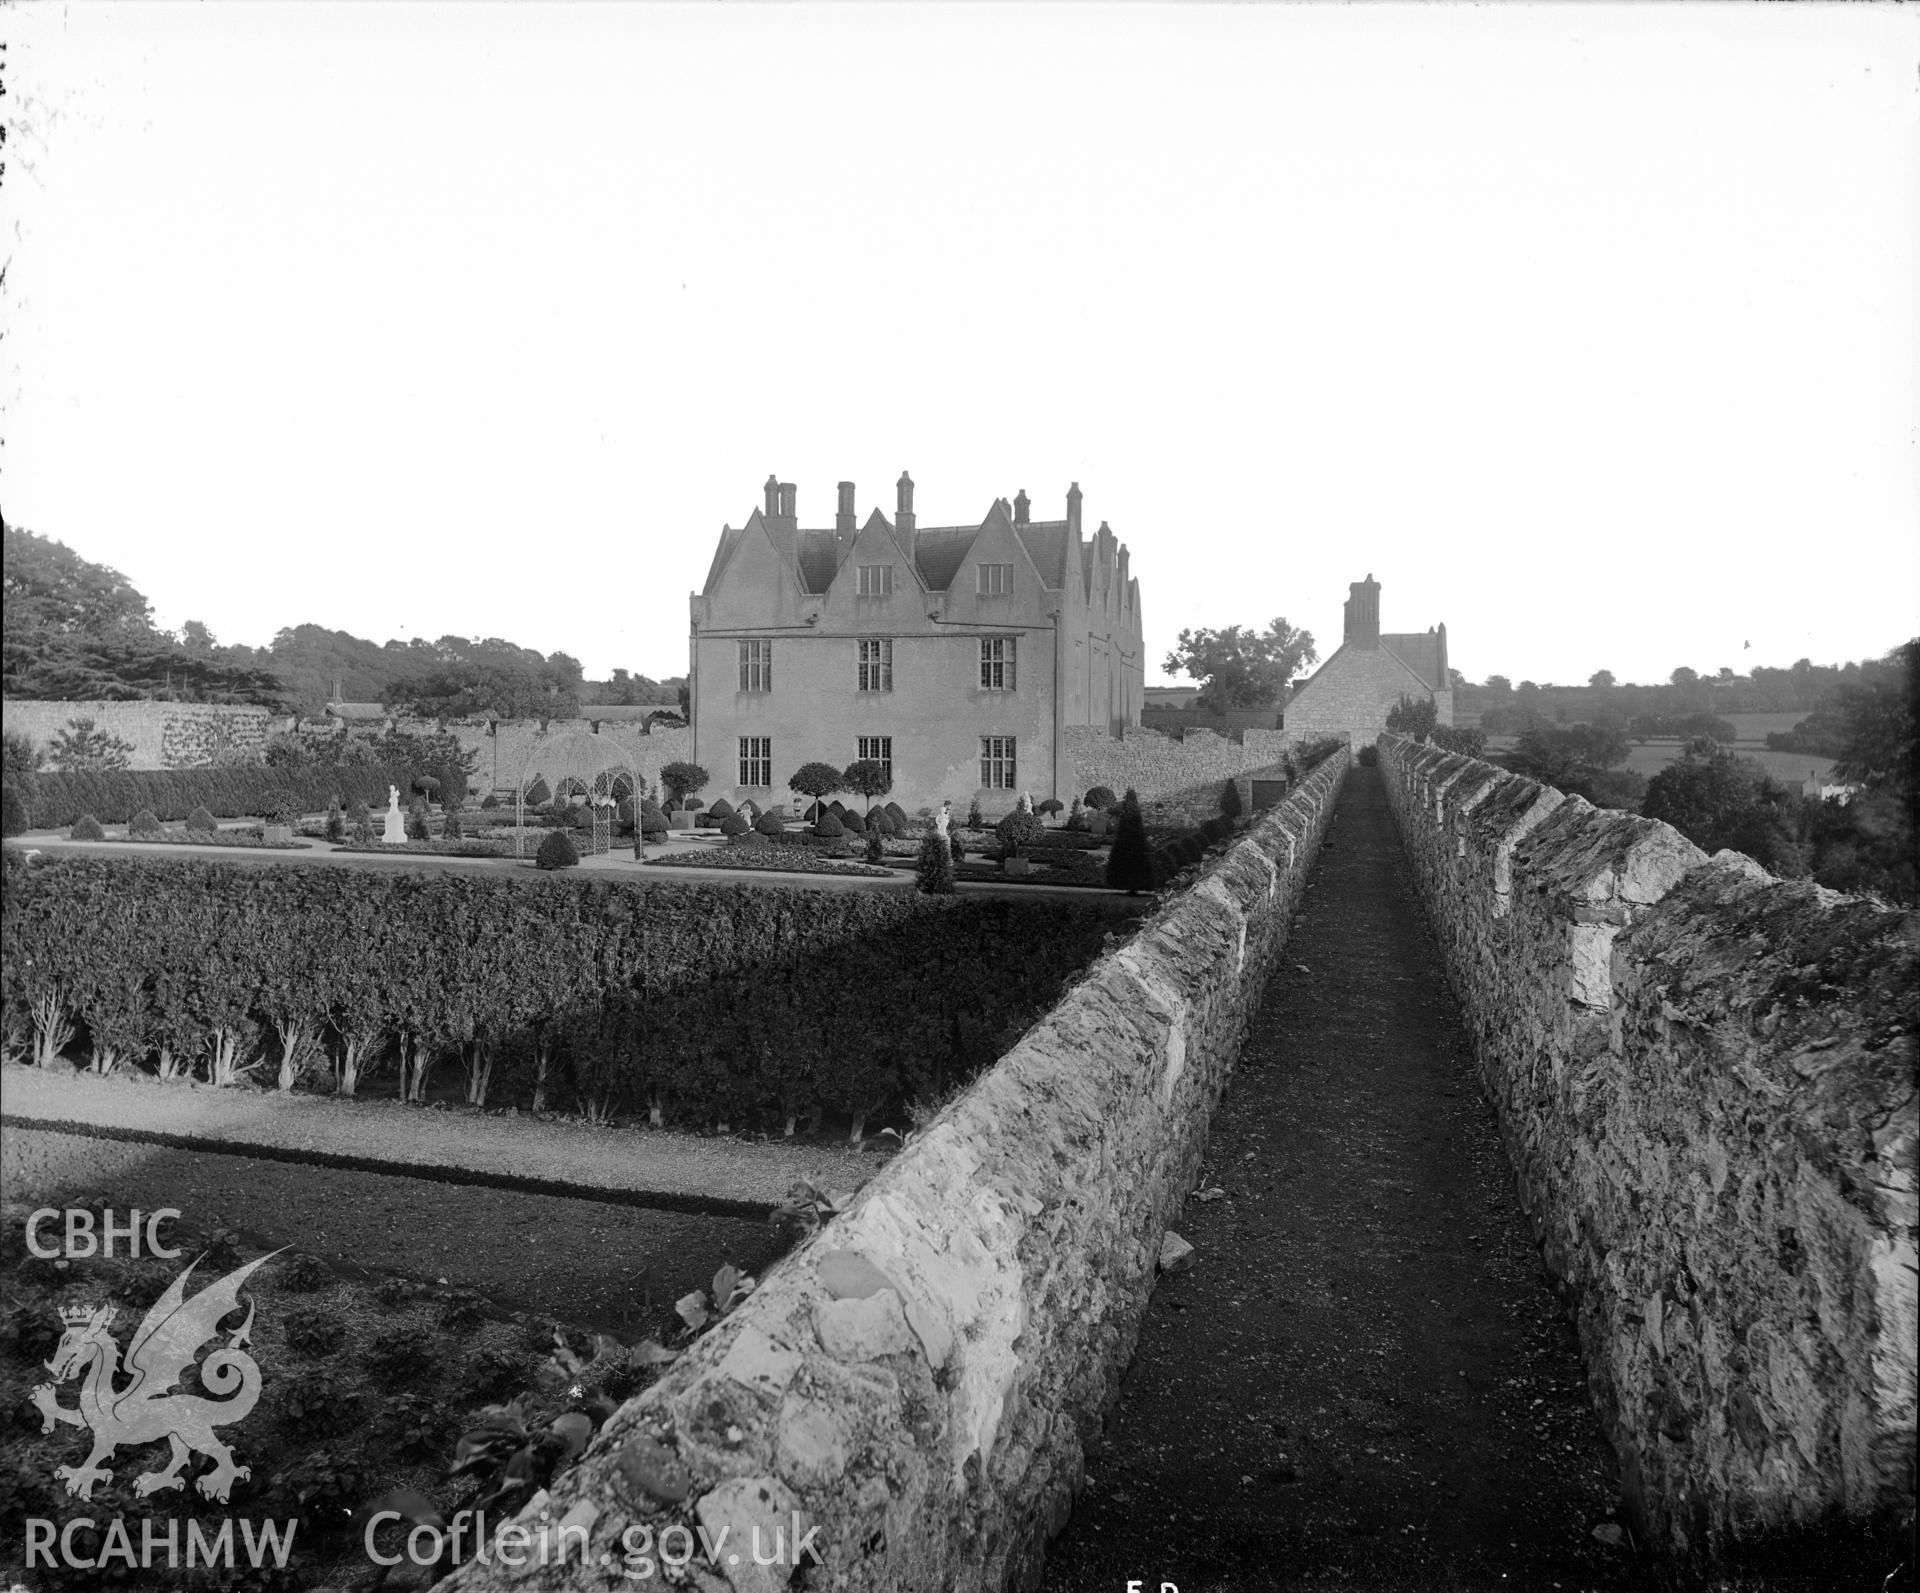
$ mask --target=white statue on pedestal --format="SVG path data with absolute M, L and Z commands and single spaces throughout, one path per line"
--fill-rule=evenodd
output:
M 389 805 L 384 817 L 382 843 L 403 843 L 407 840 L 405 820 L 400 808 L 397 786 L 389 785 Z
M 933 819 L 933 825 L 936 832 L 944 837 L 948 835 L 951 821 L 950 803 L 943 800 L 940 808 Z

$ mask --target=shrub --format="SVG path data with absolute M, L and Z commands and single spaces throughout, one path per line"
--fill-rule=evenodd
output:
M 534 782 L 527 789 L 523 798 L 525 806 L 530 809 L 540 807 L 552 801 L 552 792 L 543 778 L 536 776 Z
M 483 810 L 493 811 L 498 809 L 500 805 L 498 796 L 490 790 L 479 804 Z
M 385 1388 L 392 1389 L 413 1382 L 436 1371 L 433 1349 L 413 1326 L 401 1325 L 381 1330 L 367 1344 L 364 1353 L 364 1363 Z
M 444 813 L 441 836 L 445 840 L 459 840 L 465 835 L 460 808 L 448 807 Z
M 429 775 L 420 775 L 415 777 L 411 783 L 411 789 L 431 801 L 440 793 L 441 783 L 436 777 Z
M 881 863 L 885 855 L 884 841 L 877 828 L 868 831 L 863 851 L 864 860 L 870 863 Z
M 737 810 L 726 798 L 722 797 L 717 799 L 707 810 L 708 815 L 717 821 L 723 821 Z
M 844 833 L 851 835 L 865 835 L 871 827 L 858 811 L 847 810 L 835 820 L 841 825 Z M 873 827 L 877 833 L 884 833 L 879 827 L 883 821 L 882 816 L 876 815 Z
M 754 831 L 773 839 L 785 838 L 786 830 L 785 823 L 777 813 L 771 811 L 761 815 L 754 823 Z
M 1075 833 L 1083 833 L 1088 828 L 1080 797 L 1075 796 L 1064 824 L 1065 830 Z
M 205 806 L 197 806 L 186 817 L 185 826 L 189 832 L 207 832 L 216 831 L 219 827 L 214 815 Z
M 281 1320 L 287 1344 L 298 1353 L 307 1356 L 318 1357 L 330 1354 L 340 1346 L 345 1336 L 344 1326 L 337 1316 L 322 1308 L 300 1308 L 287 1312 Z
M 282 1288 L 298 1293 L 310 1293 L 327 1286 L 332 1280 L 332 1270 L 317 1257 L 305 1252 L 295 1252 L 278 1266 L 276 1280 Z
M 575 866 L 579 863 L 579 855 L 568 832 L 564 830 L 549 831 L 538 848 L 535 861 L 538 869 L 552 871 Z
M 849 827 L 845 825 L 830 811 L 823 813 L 811 832 L 814 837 L 825 840 L 836 840 L 844 838 L 849 832 Z
M 985 824 L 977 796 L 971 799 L 966 821 L 966 827 L 975 830 L 983 829 Z
M 1431 743 L 1442 750 L 1480 759 L 1485 754 L 1487 737 L 1485 730 L 1472 727 L 1437 726 L 1431 733 L 1429 739 Z
M 718 826 L 722 834 L 728 837 L 737 837 L 749 834 L 753 826 L 739 813 L 734 813 L 721 820 Z
M 1108 787 L 1097 785 L 1084 794 L 1084 806 L 1096 810 L 1104 810 L 1115 806 L 1117 799 L 1115 793 Z
M 371 844 L 374 838 L 373 824 L 370 809 L 365 801 L 355 800 L 348 809 L 347 820 L 350 837 L 359 844 Z
M 22 834 L 30 827 L 29 816 L 26 804 L 20 792 L 12 782 L 0 783 L 0 835 L 11 837 Z
M 704 767 L 689 762 L 676 760 L 665 765 L 660 772 L 659 781 L 673 803 L 683 808 L 690 807 L 689 798 L 708 784 L 710 776 Z
M 417 802 L 408 814 L 405 824 L 405 834 L 408 840 L 424 841 L 432 839 L 426 809 L 424 802 Z
M 1219 814 L 1230 823 L 1240 817 L 1244 810 L 1236 778 L 1228 777 L 1223 783 L 1219 801 Z
M 1366 768 L 1376 767 L 1378 761 L 1378 753 L 1377 748 L 1374 744 L 1370 743 L 1361 748 L 1358 757 L 1359 766 Z
M 83 814 L 70 830 L 70 839 L 81 841 L 100 841 L 106 838 L 104 829 L 99 820 L 90 814 Z
M 644 837 L 655 838 L 663 836 L 668 832 L 669 826 L 666 814 L 656 803 L 649 799 L 642 802 L 641 821 L 641 830 Z
M 967 855 L 966 846 L 958 826 L 952 826 L 949 831 L 948 840 L 952 861 L 957 865 L 963 861 Z M 939 832 L 930 830 L 931 835 Z
M 1017 808 L 999 820 L 995 830 L 1001 842 L 1004 856 L 1020 857 L 1041 828 L 1038 820 L 1028 810 Z
M 161 822 L 150 808 L 143 808 L 134 816 L 129 825 L 130 835 L 147 835 L 159 833 L 163 828 Z
M 955 862 L 951 849 L 945 844 L 938 830 L 931 827 L 923 838 L 916 865 L 916 881 L 919 891 L 930 894 L 952 894 L 955 890 Z
M 1110 888 L 1121 889 L 1132 895 L 1155 886 L 1154 870 L 1147 843 L 1144 825 L 1136 792 L 1130 787 L 1122 801 L 1114 841 L 1107 861 L 1106 882 Z
M 330 801 L 325 820 L 325 838 L 331 842 L 340 842 L 345 840 L 347 832 L 346 820 L 339 797 L 335 795 Z
M 264 815 L 268 823 L 290 826 L 298 822 L 301 816 L 301 806 L 296 795 L 289 790 L 282 788 L 271 793 L 267 801 L 263 805 Z
M 1199 836 L 1204 844 L 1210 846 L 1228 837 L 1231 833 L 1231 825 L 1228 819 L 1220 816 L 1204 821 L 1199 827 Z
M 590 804 L 583 803 L 571 810 L 569 820 L 574 829 L 590 835 L 593 828 L 594 819 L 593 810 Z

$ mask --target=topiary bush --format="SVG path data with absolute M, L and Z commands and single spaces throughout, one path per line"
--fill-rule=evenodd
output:
M 966 826 L 971 829 L 978 830 L 985 828 L 984 820 L 977 796 L 971 799 L 966 821 Z
M 840 824 L 845 834 L 857 836 L 866 835 L 870 827 L 857 811 L 848 811 L 835 819 Z M 876 816 L 875 827 L 881 822 Z
M 542 777 L 536 777 L 532 785 L 528 787 L 524 795 L 524 805 L 530 809 L 545 805 L 552 801 L 552 792 Z
M 716 821 L 723 821 L 728 817 L 735 813 L 736 809 L 725 797 L 717 798 L 705 812 Z
M 331 842 L 340 842 L 345 840 L 347 832 L 346 820 L 339 797 L 335 795 L 331 800 L 327 811 L 325 823 L 325 838 Z
M 363 844 L 370 844 L 374 837 L 371 810 L 366 802 L 356 799 L 348 809 L 346 817 L 349 834 L 354 841 Z
M 196 806 L 185 819 L 185 828 L 192 832 L 213 832 L 219 829 L 218 823 L 210 811 L 205 806 Z
M 753 826 L 756 832 L 771 838 L 783 838 L 787 832 L 784 820 L 775 812 L 766 812 L 756 819 Z
M 1008 857 L 1022 857 L 1041 827 L 1031 812 L 1017 808 L 999 821 L 995 828 L 1002 846 L 1002 855 Z
M 431 839 L 426 804 L 422 801 L 416 801 L 405 820 L 405 834 L 408 839 L 423 841 Z
M 884 841 L 877 826 L 868 831 L 862 856 L 866 862 L 873 864 L 881 863 L 885 855 Z
M 737 813 L 733 813 L 720 821 L 718 828 L 723 835 L 732 838 L 746 835 L 751 832 L 752 826 L 744 817 Z
M 849 833 L 849 829 L 829 810 L 821 815 L 819 819 L 812 827 L 811 832 L 814 837 L 825 840 L 841 840 Z
M 916 864 L 916 883 L 919 891 L 930 894 L 952 894 L 955 890 L 955 862 L 951 849 L 945 844 L 938 830 L 930 827 L 922 841 Z
M 1368 744 L 1360 749 L 1358 760 L 1360 766 L 1367 768 L 1375 767 L 1378 762 L 1378 754 L 1377 747 L 1373 744 Z
M 950 828 L 948 839 L 952 860 L 956 865 L 964 861 L 967 854 L 965 845 L 958 825 Z M 937 830 L 928 832 L 938 834 Z
M 1101 785 L 1097 785 L 1087 791 L 1083 799 L 1084 804 L 1087 808 L 1103 811 L 1116 805 L 1117 798 L 1112 789 Z
M 69 838 L 78 841 L 101 841 L 106 838 L 104 829 L 98 819 L 90 814 L 83 814 L 71 828 Z
M 11 782 L 0 786 L 0 834 L 10 838 L 24 833 L 29 827 L 29 815 L 27 806 L 21 794 Z
M 481 801 L 480 806 L 483 810 L 492 811 L 497 810 L 501 805 L 498 796 L 490 790 Z
M 578 852 L 568 832 L 564 830 L 553 830 L 548 833 L 541 843 L 535 858 L 536 866 L 542 870 L 551 871 L 576 866 L 580 861 Z
M 590 804 L 584 803 L 570 810 L 568 817 L 573 829 L 590 834 L 593 827 L 593 810 Z
M 908 816 L 905 810 L 896 802 L 889 801 L 885 806 L 884 810 L 890 818 L 901 826 L 903 834 L 908 821 Z
M 1130 896 L 1155 885 L 1155 871 L 1136 792 L 1130 787 L 1122 801 L 1115 837 L 1107 862 L 1106 883 L 1111 888 L 1125 890 Z
M 644 838 L 652 839 L 663 837 L 667 834 L 669 826 L 666 814 L 653 800 L 649 799 L 642 802 L 641 821 L 641 831 Z
M 1222 818 L 1230 823 L 1240 817 L 1245 809 L 1239 792 L 1237 779 L 1230 776 L 1223 783 L 1219 799 L 1219 812 Z
M 455 840 L 464 838 L 464 827 L 460 809 L 453 807 L 447 809 L 444 814 L 441 832 L 441 839 Z
M 133 835 L 147 835 L 160 833 L 163 827 L 157 815 L 149 808 L 144 808 L 135 814 L 129 825 L 129 832 Z

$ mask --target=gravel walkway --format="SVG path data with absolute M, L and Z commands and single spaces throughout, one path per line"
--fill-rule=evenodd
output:
M 592 1128 L 582 1123 L 477 1113 L 468 1108 L 412 1107 L 389 1100 L 344 1098 L 155 1081 L 145 1074 L 106 1077 L 9 1065 L 0 1076 L 0 1131 L 28 1124 L 105 1133 L 155 1144 L 193 1145 L 273 1159 L 327 1163 L 342 1159 L 364 1170 L 520 1188 L 539 1193 L 630 1196 L 629 1204 L 759 1218 L 801 1178 L 830 1190 L 854 1190 L 885 1162 L 883 1154 L 844 1147 L 701 1137 L 634 1127 Z
M 1581 1362 L 1512 1196 L 1509 1171 L 1471 1069 L 1470 1051 L 1419 910 L 1377 770 L 1355 768 L 1282 961 L 1215 1120 L 1201 1187 L 1225 1191 L 1207 1203 L 1190 1199 L 1179 1231 L 1197 1247 L 1192 1271 L 1161 1282 L 1084 1498 L 1050 1554 L 1045 1586 L 1054 1593 L 1115 1593 L 1133 1579 L 1195 1593 L 1331 1582 L 1370 1589 L 1613 1589 L 1642 1586 L 1645 1573 L 1615 1525 L 1613 1460 L 1587 1399 Z

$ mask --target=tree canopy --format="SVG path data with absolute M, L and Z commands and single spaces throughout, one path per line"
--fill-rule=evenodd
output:
M 1180 631 L 1176 648 L 1168 654 L 1163 667 L 1168 674 L 1183 674 L 1202 683 L 1200 706 L 1216 711 L 1257 708 L 1279 704 L 1289 683 L 1300 669 L 1313 663 L 1318 656 L 1312 633 L 1294 628 L 1283 616 L 1274 618 L 1263 632 L 1236 625 L 1221 630 L 1189 629 Z

